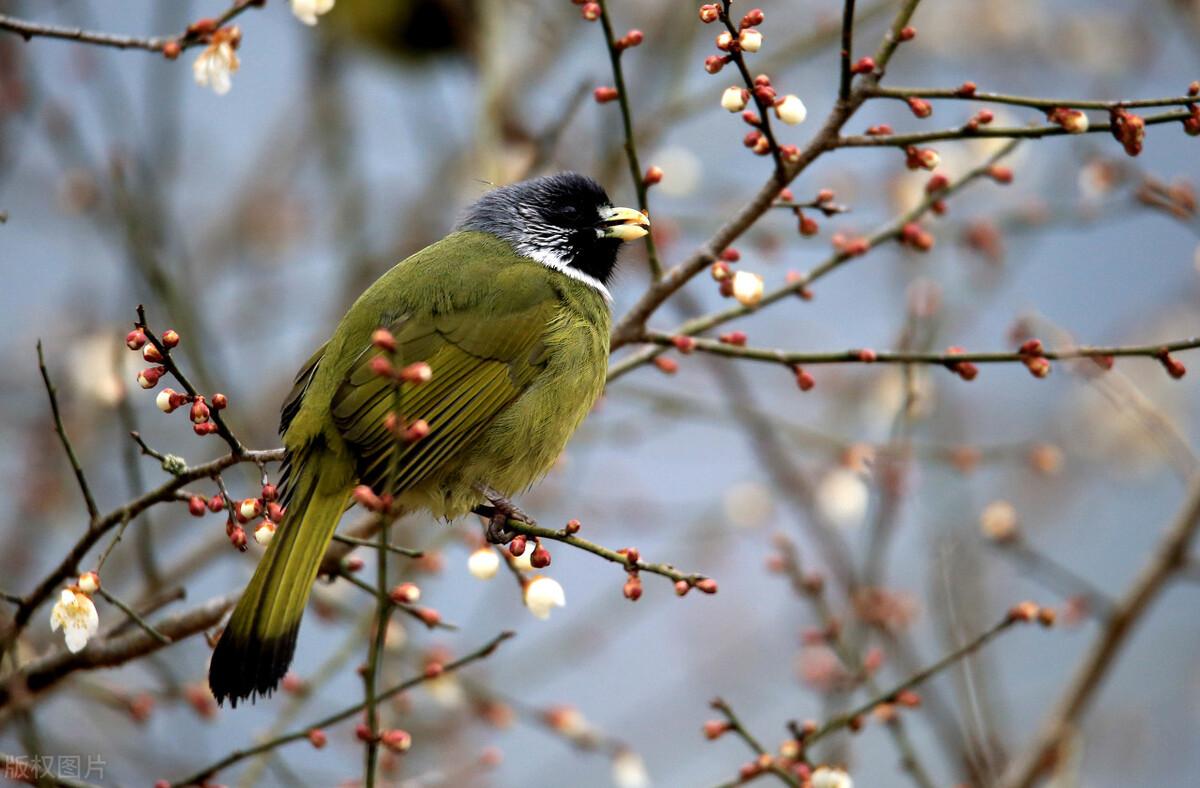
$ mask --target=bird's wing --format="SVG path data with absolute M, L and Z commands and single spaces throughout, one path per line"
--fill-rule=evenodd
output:
M 402 384 L 398 401 L 390 382 L 373 371 L 371 361 L 383 351 L 367 346 L 334 393 L 331 404 L 332 423 L 356 455 L 359 481 L 377 490 L 398 492 L 416 485 L 479 435 L 505 407 L 518 397 L 545 367 L 547 351 L 543 338 L 560 305 L 549 287 L 543 297 L 521 298 L 514 304 L 488 303 L 486 316 L 479 307 L 460 308 L 446 313 L 404 316 L 389 326 L 397 342 L 396 366 L 422 361 L 431 365 L 432 379 L 421 385 Z M 394 467 L 391 460 L 396 442 L 384 426 L 387 415 L 397 409 L 407 424 L 423 419 L 429 426 L 429 435 L 410 445 L 399 445 Z

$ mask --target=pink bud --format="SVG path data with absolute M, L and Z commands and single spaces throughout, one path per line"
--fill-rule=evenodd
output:
M 203 516 L 206 512 L 206 507 L 204 499 L 199 496 L 191 496 L 188 500 L 188 508 L 189 512 L 192 516 L 199 517 Z
M 125 341 L 127 347 L 131 350 L 139 350 L 147 343 L 147 339 L 142 329 L 136 328 L 127 334 Z

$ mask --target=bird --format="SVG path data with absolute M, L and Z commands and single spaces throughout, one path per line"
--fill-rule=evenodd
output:
M 277 493 L 285 514 L 212 652 L 208 684 L 218 703 L 270 696 L 291 664 L 304 611 L 325 550 L 358 486 L 365 485 L 404 512 L 423 510 L 448 521 L 474 511 L 489 516 L 488 536 L 498 543 L 513 538 L 503 527 L 505 516 L 520 512 L 507 499 L 531 486 L 549 470 L 603 391 L 607 369 L 612 298 L 609 290 L 621 245 L 649 233 L 649 219 L 641 210 L 613 206 L 603 187 L 590 177 L 566 171 L 492 189 L 470 206 L 451 233 L 395 265 L 359 295 L 326 342 L 303 364 L 281 409 L 280 430 L 285 450 Z M 387 423 L 398 402 L 404 425 L 423 423 L 423 437 L 413 443 L 398 440 L 396 422 Z M 407 369 L 427 364 L 424 376 L 399 376 L 380 371 Z

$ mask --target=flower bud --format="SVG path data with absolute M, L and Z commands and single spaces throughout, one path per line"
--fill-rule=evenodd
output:
M 718 336 L 718 341 L 722 343 L 737 346 L 745 346 L 748 337 L 743 331 L 731 331 L 723 333 Z
M 238 508 L 238 515 L 245 523 L 255 519 L 261 515 L 263 510 L 262 502 L 256 498 L 246 498 L 241 501 Z
M 804 122 L 807 116 L 806 106 L 798 96 L 792 94 L 788 94 L 775 103 L 774 109 L 778 118 L 787 125 L 798 125 Z
M 240 551 L 245 552 L 247 548 L 247 537 L 244 529 L 239 526 L 234 526 L 228 533 L 228 537 L 231 544 Z
M 352 495 L 355 501 L 365 508 L 371 511 L 380 512 L 384 508 L 382 499 L 367 485 L 359 485 L 354 488 Z
M 125 342 L 127 347 L 131 350 L 140 350 L 146 345 L 147 339 L 142 329 L 136 327 L 126 335 Z
M 868 56 L 864 56 L 855 62 L 851 69 L 851 73 L 860 75 L 872 73 L 876 68 L 876 64 L 873 58 Z
M 910 97 L 905 100 L 910 109 L 915 116 L 922 119 L 931 116 L 933 110 L 931 104 L 927 101 L 918 97 Z
M 140 371 L 137 376 L 137 381 L 142 389 L 151 389 L 155 387 L 165 371 L 163 367 L 152 367 Z
M 210 411 L 208 407 L 205 403 L 202 397 L 197 397 L 193 402 L 189 415 L 191 421 L 195 424 L 202 424 L 209 421 L 210 417 Z
M 731 725 L 727 721 L 721 720 L 709 720 L 703 724 L 703 733 L 708 740 L 714 740 L 731 730 Z
M 794 372 L 797 385 L 801 391 L 807 392 L 815 387 L 815 378 L 807 371 L 800 367 L 796 367 Z
M 159 363 L 164 359 L 162 354 L 155 345 L 148 343 L 142 348 L 143 359 L 149 363 Z
M 699 9 L 699 17 L 702 22 L 706 24 L 718 21 L 720 13 L 717 4 L 702 4 Z
M 401 381 L 415 385 L 422 385 L 432 379 L 432 369 L 428 363 L 420 361 L 408 365 L 401 370 L 400 375 Z
M 588 21 L 595 21 L 601 17 L 602 13 L 602 8 L 597 2 L 588 2 L 583 5 L 581 9 L 581 13 L 584 19 Z
M 93 594 L 100 589 L 100 578 L 97 572 L 93 571 L 89 571 L 80 575 L 77 582 L 80 591 L 89 595 Z
M 539 619 L 547 619 L 554 607 L 565 607 L 565 594 L 561 585 L 550 577 L 538 576 L 524 586 L 524 601 L 527 608 Z
M 397 585 L 390 590 L 389 595 L 390 599 L 397 604 L 414 604 L 420 600 L 421 595 L 420 588 L 415 584 L 411 582 L 406 582 Z
M 740 32 L 738 41 L 741 48 L 744 52 L 754 53 L 758 52 L 762 46 L 763 36 L 759 31 L 753 28 L 746 28 Z
M 500 564 L 500 557 L 492 547 L 481 547 L 472 552 L 468 559 L 468 570 L 470 574 L 478 579 L 485 580 L 491 579 L 497 574 Z
M 746 89 L 734 86 L 731 86 L 723 92 L 720 103 L 723 108 L 731 113 L 735 113 L 743 111 L 747 104 L 750 95 Z
M 625 598 L 631 601 L 637 601 L 641 596 L 643 592 L 642 583 L 638 575 L 634 574 L 630 574 L 623 587 L 623 594 Z
M 173 329 L 166 329 L 161 336 L 161 342 L 163 346 L 169 349 L 176 347 L 179 343 L 181 338 L 178 332 Z
M 163 413 L 172 413 L 181 403 L 177 402 L 178 393 L 169 388 L 165 388 L 159 392 L 155 399 L 156 405 Z
M 265 511 L 267 518 L 277 524 L 282 522 L 286 510 L 277 502 L 273 501 L 267 504 Z
M 664 174 L 663 170 L 657 166 L 651 166 L 647 169 L 643 179 L 644 183 L 648 186 L 657 184 L 662 181 Z
M 716 36 L 715 45 L 720 51 L 729 51 L 733 48 L 734 40 L 732 34 L 727 31 L 723 31 Z
M 709 55 L 704 62 L 704 66 L 707 73 L 711 74 L 715 74 L 721 71 L 727 61 L 725 57 L 717 55 Z
M 593 93 L 594 100 L 598 103 L 606 103 L 619 99 L 619 93 L 615 87 L 607 86 L 596 87 Z
M 551 554 L 547 549 L 539 544 L 533 551 L 530 557 L 530 563 L 533 568 L 540 569 L 547 567 L 551 564 Z
M 307 738 L 312 746 L 317 749 L 323 748 L 327 742 L 327 736 L 323 730 L 315 728 L 307 731 Z
M 169 60 L 174 60 L 178 58 L 182 51 L 182 48 L 179 42 L 175 40 L 171 40 L 164 43 L 161 50 L 164 57 Z
M 397 346 L 395 338 L 390 330 L 381 327 L 375 330 L 371 336 L 371 341 L 373 346 L 388 353 L 394 352 Z
M 761 302 L 764 292 L 764 280 L 760 275 L 744 270 L 737 270 L 732 279 L 732 289 L 734 298 L 745 307 L 755 307 Z
M 672 338 L 672 343 L 677 350 L 683 354 L 689 354 L 693 352 L 696 346 L 696 340 L 692 337 L 684 335 L 677 335 Z
M 255 530 L 253 535 L 256 542 L 264 547 L 269 545 L 275 534 L 276 529 L 276 525 L 272 522 L 268 520 L 264 520 Z

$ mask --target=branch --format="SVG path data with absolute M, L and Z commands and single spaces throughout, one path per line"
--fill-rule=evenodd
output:
M 138 514 L 156 504 L 175 500 L 176 492 L 191 482 L 204 478 L 212 478 L 227 468 L 243 462 L 263 463 L 283 460 L 285 449 L 256 451 L 246 450 L 240 455 L 229 454 L 201 465 L 179 469 L 172 480 L 95 520 L 57 566 L 46 575 L 36 588 L 22 599 L 14 616 L 12 625 L 0 643 L 1 658 L 27 625 L 33 613 L 56 589 L 65 580 L 77 574 L 80 562 L 105 533 L 123 522 L 134 519 Z
M 1117 602 L 1099 637 L 1077 669 L 1067 688 L 1045 720 L 1034 742 L 1024 754 L 1012 761 L 999 784 L 1008 788 L 1030 788 L 1055 763 L 1057 751 L 1089 707 L 1103 681 L 1138 622 L 1156 599 L 1170 578 L 1186 566 L 1188 553 L 1200 526 L 1200 479 L 1192 484 L 1186 501 L 1149 561 L 1126 592 Z
M 354 716 L 366 708 L 366 702 L 362 702 L 313 723 L 300 730 L 287 733 L 243 750 L 236 750 L 220 760 L 173 784 L 171 788 L 181 788 L 204 784 L 209 777 L 247 758 L 299 740 L 306 739 L 310 731 L 331 726 Z M 505 641 L 515 634 L 506 630 L 475 651 L 443 666 L 440 676 L 451 673 L 489 656 Z M 376 702 L 381 702 L 434 678 L 428 674 L 422 674 L 382 692 L 376 696 Z
M 841 67 L 839 93 L 839 100 L 844 102 L 849 99 L 853 75 L 851 71 L 852 63 L 852 43 L 855 8 L 855 0 L 844 0 L 841 42 Z
M 1142 108 L 1172 106 L 1183 106 L 1200 102 L 1197 96 L 1170 97 L 1153 99 L 1111 100 L 1050 99 L 975 91 L 965 92 L 962 88 L 946 89 L 922 88 L 891 88 L 877 87 L 866 91 L 867 98 L 889 98 L 903 100 L 914 97 L 929 99 L 963 100 L 1020 106 L 1046 110 L 1059 108 L 1107 110 L 1119 108 Z
M 841 129 L 865 99 L 861 92 L 853 92 L 848 101 L 836 103 L 822 127 L 780 178 L 774 171 L 752 200 L 723 225 L 687 259 L 669 270 L 645 292 L 638 301 L 613 328 L 610 345 L 615 350 L 636 340 L 650 316 L 672 295 L 716 259 L 718 255 L 746 231 L 771 208 L 783 189 L 823 153 L 835 146 Z M 920 0 L 906 0 L 894 18 L 889 32 L 876 53 L 877 75 L 871 75 L 863 82 L 873 87 L 898 45 L 900 30 L 907 25 Z
M 71 41 L 124 50 L 137 49 L 161 53 L 167 44 L 176 44 L 183 50 L 203 42 L 204 36 L 190 29 L 176 36 L 139 37 L 26 21 L 4 14 L 0 14 L 0 30 L 17 34 L 27 42 L 36 37 Z M 218 29 L 226 24 L 251 7 L 263 4 L 263 0 L 238 0 L 216 19 L 213 29 Z
M 905 147 L 943 140 L 991 138 L 1023 139 L 1067 135 L 1073 133 L 1056 124 L 1019 127 L 995 127 L 983 126 L 958 128 L 898 135 L 859 135 L 839 138 L 833 145 L 838 148 L 863 147 Z M 1144 124 L 1149 125 L 1188 120 L 1193 114 L 1183 111 L 1175 111 L 1143 116 Z M 1085 133 L 1109 132 L 1113 129 L 1110 122 L 1090 123 Z
M 608 12 L 606 0 L 598 0 L 601 11 L 600 19 L 608 52 L 621 113 L 625 140 L 624 145 L 631 178 L 638 198 L 638 208 L 643 213 L 649 216 L 648 193 L 648 186 L 639 160 L 628 93 L 621 63 L 621 55 L 625 51 L 625 47 L 618 47 Z M 662 274 L 662 267 L 659 260 L 652 233 L 646 236 L 644 240 L 646 247 L 648 262 L 653 277 L 656 281 Z
M 856 256 L 840 249 L 805 274 L 800 275 L 787 284 L 765 295 L 755 307 L 739 305 L 687 321 L 670 333 L 674 335 L 693 335 L 761 309 L 784 298 L 795 295 Z M 1019 142 L 1013 141 L 1003 147 L 981 164 L 941 190 L 926 196 L 922 202 L 909 211 L 897 217 L 867 238 L 868 248 L 873 248 L 883 242 L 899 238 L 905 225 L 918 219 L 931 209 L 935 203 L 948 199 L 970 183 L 988 174 L 993 166 L 1012 151 Z M 620 361 L 610 365 L 607 378 L 608 383 L 664 352 L 664 348 L 656 347 L 641 350 L 628 356 Z M 629 341 L 636 341 L 643 331 L 631 336 Z
M 770 119 L 771 102 L 761 98 L 756 90 L 754 78 L 746 64 L 743 51 L 737 44 L 741 32 L 730 17 L 730 11 L 733 0 L 721 0 L 720 13 L 719 18 L 735 42 L 728 51 L 728 56 L 735 65 L 742 77 L 746 89 L 752 97 L 758 110 L 760 122 L 758 127 L 769 144 L 769 150 L 774 161 L 774 178 L 781 188 L 790 180 L 787 168 L 783 160 L 780 148 L 773 131 Z
M 769 758 L 771 765 L 763 767 L 762 772 L 769 772 L 775 775 L 786 784 L 798 788 L 801 784 L 797 778 L 778 765 L 757 739 L 748 731 L 733 710 L 726 701 L 718 697 L 710 701 L 710 706 L 724 716 L 728 729 L 736 734 L 760 757 L 755 763 L 762 767 Z M 745 775 L 750 778 L 758 775 Z
M 803 744 L 807 747 L 827 735 L 850 725 L 863 716 L 882 704 L 895 702 L 897 697 L 903 692 L 919 685 L 979 649 L 1008 628 L 1027 619 L 1010 612 L 998 623 L 975 638 L 931 665 L 914 674 L 891 689 L 866 702 L 853 710 L 837 716 L 829 720 L 812 733 L 805 736 Z
M 97 642 L 90 643 L 81 652 L 73 653 L 63 649 L 28 663 L 0 684 L 0 709 L 11 703 L 46 690 L 77 671 L 116 667 L 164 648 L 167 643 L 145 631 L 140 630 L 124 635 L 107 637 Z M 156 625 L 156 631 L 171 642 L 176 642 L 216 626 L 236 602 L 239 594 L 231 594 L 214 598 L 196 607 L 163 620 Z
M 171 350 L 148 328 L 143 305 L 139 304 L 137 308 L 137 319 L 135 326 L 142 330 L 147 339 L 159 352 L 162 357 L 160 364 L 183 386 L 187 394 L 194 399 L 200 396 L 197 389 L 178 367 L 171 355 Z M 210 418 L 217 428 L 217 432 L 225 441 L 234 455 L 240 456 L 246 452 L 244 445 L 237 439 L 223 419 L 221 409 L 212 406 L 210 410 Z
M 669 564 L 647 562 L 640 559 L 634 562 L 629 561 L 625 555 L 579 537 L 565 530 L 556 530 L 509 518 L 505 526 L 510 530 L 528 536 L 561 542 L 597 555 L 630 570 L 642 571 L 666 577 L 678 583 L 686 583 L 688 587 L 696 587 L 701 581 L 710 580 L 707 576 L 694 573 L 682 573 Z
M 45 364 L 42 344 L 40 340 L 36 343 L 39 369 L 47 392 L 51 408 L 55 430 L 66 453 L 86 505 L 90 523 L 94 524 L 100 515 L 98 509 L 77 456 L 66 433 L 61 416 L 56 389 L 51 381 Z
M 822 352 L 794 351 L 733 345 L 710 339 L 695 338 L 690 344 L 695 350 L 725 357 L 767 362 L 791 366 L 802 364 L 878 363 L 887 364 L 925 364 L 951 367 L 961 362 L 984 363 L 1022 363 L 1033 356 L 1016 351 L 964 352 L 960 354 L 948 353 L 875 351 L 864 349 Z M 1123 356 L 1138 356 L 1157 359 L 1166 353 L 1200 348 L 1200 338 L 1190 338 L 1167 343 L 1136 346 L 1082 346 L 1055 350 L 1050 348 L 1035 355 L 1051 360 L 1088 359 Z M 650 330 L 640 340 L 664 347 L 674 347 L 678 336 Z

